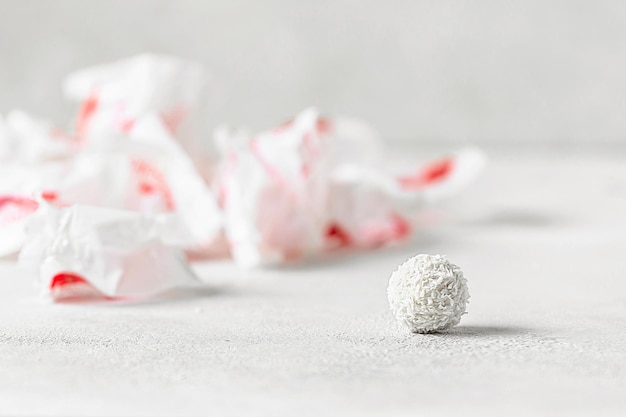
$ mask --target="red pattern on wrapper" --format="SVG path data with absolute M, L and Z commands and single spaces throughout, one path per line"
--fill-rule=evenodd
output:
M 332 132 L 333 124 L 331 120 L 327 118 L 319 117 L 316 123 L 315 130 L 317 134 L 322 135 L 326 135 Z M 273 129 L 272 132 L 278 134 L 283 133 L 292 127 L 295 119 L 290 119 Z
M 106 300 L 114 300 L 116 297 L 110 297 L 103 294 L 99 291 L 83 277 L 78 274 L 70 272 L 60 272 L 52 277 L 49 287 L 50 295 L 55 302 L 68 302 L 99 299 Z
M 36 211 L 39 205 L 35 200 L 18 196 L 0 196 L 0 225 L 10 224 L 24 219 Z
M 171 189 L 170 188 L 163 172 L 147 161 L 142 159 L 132 159 L 132 165 L 133 169 L 138 179 L 138 184 L 139 192 L 143 195 L 159 195 L 163 200 L 167 211 L 175 211 L 175 204 Z
M 347 247 L 352 245 L 352 239 L 348 232 L 337 223 L 331 223 L 328 227 L 326 233 L 326 239 L 334 243 L 338 244 L 339 247 Z
M 453 172 L 454 165 L 454 161 L 451 157 L 446 159 L 439 160 L 430 163 L 416 173 L 415 175 L 398 177 L 397 180 L 401 187 L 406 190 L 415 190 L 436 183 L 445 179 L 449 174 Z
M 361 232 L 364 238 L 364 241 L 367 242 L 369 247 L 377 247 L 390 242 L 399 241 L 408 238 L 411 232 L 411 226 L 409 222 L 401 216 L 397 214 L 393 214 L 388 222 L 375 224 L 367 227 Z
M 77 274 L 69 272 L 61 272 L 52 277 L 50 284 L 50 289 L 52 290 L 56 289 L 70 285 L 81 284 L 88 284 L 84 278 Z
M 99 101 L 97 95 L 93 93 L 83 101 L 80 108 L 77 119 L 76 124 L 76 132 L 79 139 L 84 138 L 88 134 L 90 123 L 97 110 L 99 105 Z
M 41 192 L 41 198 L 46 201 L 50 203 L 55 203 L 58 199 L 58 193 L 54 191 L 49 190 L 45 190 Z
M 185 107 L 179 106 L 165 112 L 161 113 L 161 119 L 163 123 L 168 130 L 172 134 L 176 134 L 180 126 L 187 116 L 189 112 Z

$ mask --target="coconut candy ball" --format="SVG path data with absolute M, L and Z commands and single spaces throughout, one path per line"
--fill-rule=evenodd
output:
M 465 312 L 469 297 L 467 282 L 458 266 L 448 261 L 445 256 L 437 255 L 420 254 L 409 259 L 398 267 L 391 275 L 387 292 L 390 308 L 397 320 L 411 331 L 417 333 L 431 333 L 446 330 L 458 324 L 462 316 Z

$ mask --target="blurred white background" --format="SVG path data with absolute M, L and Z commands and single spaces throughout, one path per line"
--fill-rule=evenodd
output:
M 390 141 L 438 142 L 448 145 L 468 142 L 483 144 L 623 144 L 626 134 L 626 1 L 437 1 L 415 0 L 381 1 L 346 0 L 290 1 L 284 0 L 170 1 L 0 0 L 0 113 L 17 107 L 65 125 L 74 107 L 62 99 L 60 85 L 62 77 L 71 70 L 148 51 L 172 54 L 201 62 L 212 72 L 215 86 L 210 123 L 224 122 L 258 129 L 270 127 L 312 104 L 323 112 L 350 115 L 368 120 Z

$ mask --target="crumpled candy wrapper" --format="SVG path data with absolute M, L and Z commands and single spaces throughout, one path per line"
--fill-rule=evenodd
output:
M 42 201 L 38 210 L 30 219 L 27 229 L 28 238 L 20 254 L 20 264 L 38 274 L 41 289 L 55 300 L 78 298 L 105 297 L 132 299 L 151 296 L 175 287 L 197 285 L 197 280 L 186 264 L 182 251 L 175 246 L 181 239 L 178 228 L 167 215 L 159 216 L 149 216 L 140 213 L 79 205 L 58 209 Z
M 199 112 L 203 107 L 205 99 L 203 93 L 207 80 L 206 74 L 201 65 L 169 56 L 150 54 L 143 54 L 134 57 L 73 72 L 66 77 L 63 84 L 64 93 L 69 99 L 81 102 L 81 107 L 76 119 L 76 134 L 79 139 L 108 138 L 112 135 L 130 133 L 137 121 L 146 116 L 158 117 L 173 136 L 180 142 L 185 150 L 199 163 L 204 163 L 205 150 L 197 135 L 201 121 Z
M 224 214 L 225 233 L 234 258 L 240 265 L 251 266 L 285 262 L 341 246 L 370 248 L 406 238 L 413 232 L 409 214 L 424 204 L 451 195 L 472 179 L 482 168 L 485 158 L 481 150 L 467 149 L 449 158 L 406 172 L 395 172 L 386 163 L 387 158 L 376 134 L 364 124 L 353 120 L 320 118 L 314 108 L 303 112 L 293 120 L 271 131 L 250 137 L 241 131 L 218 130 L 215 141 L 222 154 L 222 163 L 216 180 L 219 202 Z
M 477 149 L 465 149 L 445 159 L 403 170 L 389 158 L 376 132 L 362 122 L 346 118 L 323 118 L 312 108 L 276 128 L 257 135 L 217 128 L 214 141 L 219 155 L 208 161 L 205 144 L 199 141 L 197 121 L 206 79 L 200 66 L 171 57 L 147 54 L 70 74 L 63 85 L 67 97 L 82 102 L 74 131 L 67 133 L 18 111 L 0 120 L 0 257 L 20 251 L 20 263 L 37 272 L 43 290 L 56 300 L 81 297 L 141 298 L 196 281 L 182 255 L 212 258 L 231 255 L 237 264 L 247 267 L 280 264 L 344 248 L 374 248 L 409 238 L 413 230 L 412 216 L 425 205 L 455 193 L 480 172 L 486 157 Z
M 149 213 L 174 213 L 188 232 L 187 249 L 196 249 L 210 245 L 220 234 L 221 218 L 216 201 L 210 189 L 196 170 L 191 160 L 178 144 L 171 138 L 159 119 L 147 116 L 137 122 L 127 137 L 114 137 L 102 142 L 94 142 L 82 147 L 70 157 L 31 164 L 14 161 L 0 166 L 0 255 L 6 255 L 18 250 L 23 240 L 23 224 L 38 205 L 32 199 L 36 194 L 51 203 L 61 206 L 83 204 Z
M 318 133 L 316 125 L 318 118 L 314 111 L 304 113 L 290 124 L 253 138 L 231 138 L 225 130 L 219 131 L 215 137 L 222 154 L 223 163 L 217 177 L 218 198 L 224 214 L 224 227 L 232 255 L 237 263 L 248 266 L 287 261 L 323 250 L 324 246 L 323 230 L 326 224 L 328 195 L 327 178 L 330 161 L 326 143 Z
M 71 155 L 76 149 L 76 142 L 61 130 L 42 120 L 37 120 L 23 112 L 14 110 L 4 118 L 0 117 L 0 164 L 4 165 L 9 163 L 36 164 L 48 161 L 62 159 Z
M 63 161 L 74 153 L 76 148 L 74 141 L 62 131 L 43 121 L 35 119 L 20 111 L 13 111 L 4 118 L 0 117 L 0 256 L 6 256 L 18 251 L 24 240 L 24 226 L 30 215 L 36 211 L 38 204 L 32 199 L 34 191 L 44 191 L 43 182 L 51 177 Z

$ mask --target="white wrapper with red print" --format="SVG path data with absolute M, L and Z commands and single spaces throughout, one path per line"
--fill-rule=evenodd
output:
M 69 137 L 56 137 L 51 132 L 36 139 L 31 134 L 19 137 L 21 145 L 12 149 L 13 155 L 0 165 L 0 257 L 18 251 L 24 239 L 23 229 L 28 216 L 36 210 L 38 197 L 60 207 L 78 204 L 129 210 L 150 214 L 170 213 L 175 215 L 188 232 L 187 249 L 203 248 L 215 241 L 221 231 L 221 216 L 212 192 L 194 166 L 193 162 L 157 116 L 151 115 L 137 120 L 127 134 L 96 138 L 80 143 Z M 35 160 L 35 153 L 28 150 L 31 146 L 42 150 Z M 44 124 L 32 121 L 33 126 L 39 126 L 42 133 Z M 31 145 L 37 139 L 37 146 Z
M 128 134 L 139 120 L 147 116 L 157 116 L 169 131 L 181 144 L 197 164 L 204 163 L 207 155 L 198 135 L 203 117 L 202 112 L 206 99 L 205 94 L 208 78 L 202 66 L 196 63 L 165 55 L 142 54 L 133 57 L 76 71 L 68 75 L 63 82 L 63 89 L 67 98 L 81 102 L 81 108 L 76 119 L 76 134 L 79 139 L 86 140 L 102 137 L 108 138 L 113 134 Z
M 197 280 L 186 264 L 182 251 L 177 245 L 186 234 L 171 215 L 148 215 L 135 212 L 88 206 L 75 205 L 67 208 L 57 208 L 43 201 L 30 220 L 27 229 L 27 239 L 19 257 L 20 264 L 38 275 L 41 291 L 55 300 L 109 297 L 119 299 L 140 299 L 154 295 L 175 287 L 196 285 Z
M 0 116 L 0 257 L 16 253 L 20 248 L 24 240 L 24 226 L 28 218 L 37 209 L 38 203 L 32 199 L 33 193 L 42 191 L 45 183 L 61 175 L 61 165 L 76 152 L 76 145 L 69 136 L 45 121 L 36 119 L 18 110 L 9 113 L 4 118 Z
M 407 238 L 413 232 L 409 216 L 422 205 L 453 194 L 478 174 L 485 162 L 485 155 L 477 149 L 465 149 L 451 156 L 399 174 L 389 164 L 378 136 L 363 123 L 344 118 L 328 119 L 319 117 L 316 109 L 308 109 L 292 120 L 270 131 L 254 136 L 242 131 L 230 131 L 225 128 L 218 129 L 215 136 L 222 158 L 216 181 L 217 198 L 223 212 L 225 233 L 234 259 L 241 265 L 250 266 L 280 263 L 341 246 L 371 248 Z
M 230 254 L 238 264 L 249 267 L 287 262 L 343 248 L 371 248 L 405 239 L 412 234 L 414 214 L 425 204 L 453 194 L 478 174 L 485 161 L 483 153 L 475 149 L 466 149 L 440 160 L 403 171 L 385 151 L 377 134 L 362 122 L 344 118 L 321 118 L 315 109 L 308 109 L 275 129 L 256 135 L 219 128 L 215 136 L 220 157 L 210 160 L 198 140 L 197 117 L 206 78 L 200 65 L 165 56 L 145 54 L 133 58 L 75 72 L 67 77 L 63 86 L 67 96 L 82 102 L 74 132 L 64 133 L 48 124 L 15 111 L 0 121 L 0 257 L 17 252 L 24 244 L 23 259 L 52 259 L 41 272 L 46 288 L 94 288 L 98 294 L 117 297 L 153 294 L 176 282 L 163 277 L 152 281 L 143 275 L 153 273 L 137 256 L 152 257 L 162 253 L 164 272 L 174 264 L 169 253 L 183 248 L 190 257 L 212 258 Z M 101 245 L 101 230 L 108 230 L 110 218 L 136 232 L 137 245 L 122 253 L 115 252 L 113 246 Z M 88 257 L 82 257 L 80 230 L 90 236 Z M 171 232 L 164 241 L 160 232 L 166 223 Z M 40 236 L 31 231 L 44 226 L 48 232 Z M 65 241 L 74 252 L 64 253 Z M 56 252 L 46 249 L 54 243 Z M 148 246 L 151 253 L 140 252 Z

